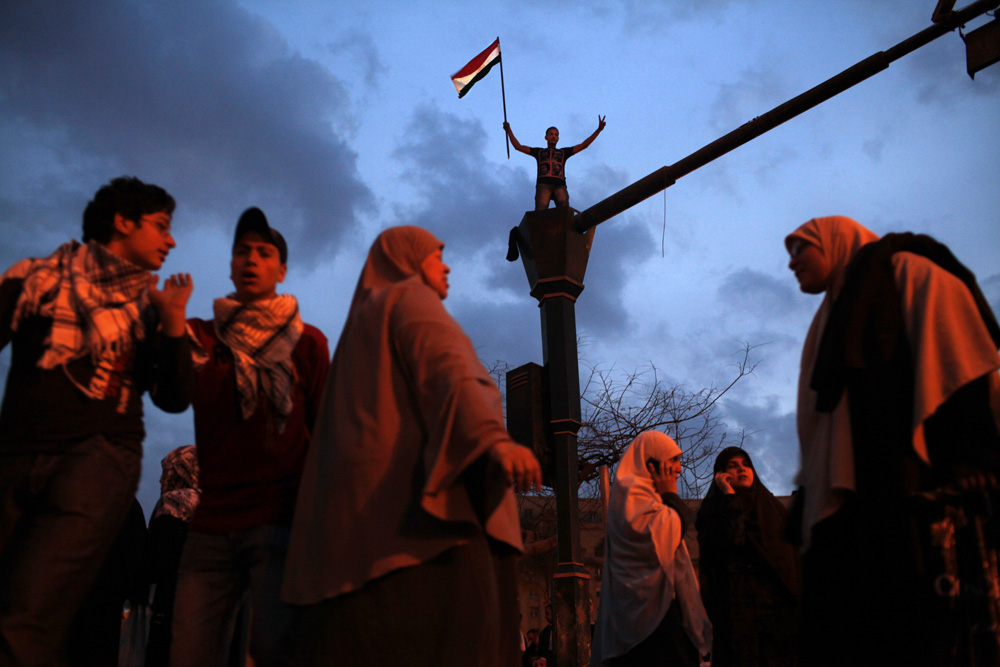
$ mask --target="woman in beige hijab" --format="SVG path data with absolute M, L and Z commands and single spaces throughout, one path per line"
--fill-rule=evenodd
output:
M 441 304 L 448 291 L 448 269 L 442 259 L 443 244 L 427 231 L 416 227 L 395 227 L 380 234 L 369 252 L 330 368 L 325 394 L 300 487 L 284 582 L 283 599 L 302 608 L 300 619 L 300 661 L 308 665 L 514 665 L 519 659 L 517 592 L 513 557 L 522 547 L 513 484 L 528 488 L 540 486 L 541 470 L 530 450 L 512 442 L 504 427 L 499 391 L 463 331 Z
M 996 583 L 995 572 L 983 571 L 972 521 L 951 521 L 943 505 L 927 501 L 947 495 L 962 507 L 969 487 L 981 487 L 1000 471 L 1000 445 L 995 410 L 998 382 L 1000 330 L 972 275 L 943 245 L 926 236 L 903 233 L 879 237 L 850 218 L 836 216 L 809 220 L 786 238 L 790 264 L 803 292 L 824 295 L 805 340 L 799 381 L 797 422 L 802 461 L 799 474 L 803 568 L 802 664 L 996 664 L 996 642 L 989 632 L 980 638 L 992 653 L 986 658 L 978 649 L 973 629 L 990 627 L 986 595 L 956 595 L 943 584 L 953 579 Z M 965 518 L 976 513 L 966 504 Z

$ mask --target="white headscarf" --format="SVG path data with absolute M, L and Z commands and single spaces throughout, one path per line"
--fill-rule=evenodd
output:
M 861 247 L 879 239 L 877 235 L 850 218 L 837 216 L 810 219 L 784 239 L 787 248 L 796 240 L 802 240 L 816 247 L 822 252 L 830 270 L 830 276 L 823 300 L 814 317 L 805 340 L 801 357 L 797 404 L 797 428 L 800 445 L 801 464 L 796 483 L 805 488 L 803 515 L 803 549 L 809 547 L 812 526 L 835 513 L 844 502 L 843 492 L 855 490 L 854 462 L 848 402 L 843 399 L 831 413 L 816 411 L 817 393 L 809 386 L 821 342 L 833 305 L 845 281 L 847 267 Z
M 600 603 L 591 660 L 592 667 L 606 664 L 607 660 L 624 654 L 651 635 L 662 621 L 675 597 L 681 605 L 686 633 L 702 655 L 709 653 L 711 645 L 711 626 L 704 609 L 688 551 L 683 541 L 681 519 L 675 511 L 664 504 L 646 467 L 646 461 L 651 458 L 664 462 L 682 453 L 670 436 L 657 431 L 647 431 L 636 437 L 625 452 L 617 468 L 610 498 L 606 526 L 606 547 Z
M 970 291 L 961 280 L 925 257 L 904 251 L 893 254 L 892 264 L 906 333 L 913 357 L 914 384 L 912 448 L 925 463 L 930 463 L 922 424 L 960 388 L 975 379 L 997 370 L 1000 359 Z M 797 423 L 802 460 L 797 482 L 806 489 L 803 513 L 803 547 L 809 548 L 812 527 L 840 509 L 846 493 L 855 491 L 855 473 L 850 415 L 847 400 L 841 400 L 832 412 L 817 412 L 817 393 L 809 387 L 819 349 L 833 305 L 843 286 L 848 266 L 863 245 L 879 240 L 878 236 L 850 218 L 835 216 L 809 220 L 786 238 L 786 247 L 799 238 L 822 250 L 831 271 L 828 287 L 805 340 L 802 356 L 798 394 Z

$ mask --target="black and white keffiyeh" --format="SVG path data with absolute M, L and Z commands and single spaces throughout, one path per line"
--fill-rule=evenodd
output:
M 12 318 L 11 329 L 15 331 L 23 320 L 31 316 L 52 317 L 52 325 L 45 351 L 37 363 L 40 368 L 52 369 L 90 353 L 97 371 L 86 384 L 70 378 L 85 395 L 97 400 L 105 398 L 109 379 L 118 361 L 129 352 L 134 342 L 144 340 L 145 333 L 139 317 L 149 303 L 148 288 L 150 272 L 115 255 L 93 240 L 85 245 L 72 241 L 61 246 L 49 257 L 23 260 L 10 268 L 0 279 L 23 279 L 23 287 Z
M 214 301 L 214 324 L 217 335 L 233 352 L 236 363 L 236 375 L 243 417 L 249 419 L 258 404 L 258 391 L 263 391 L 275 409 L 277 429 L 280 433 L 292 408 L 292 387 L 295 373 L 291 355 L 301 336 L 304 328 L 295 297 L 290 295 L 278 295 L 272 298 L 243 304 L 233 299 L 231 295 Z

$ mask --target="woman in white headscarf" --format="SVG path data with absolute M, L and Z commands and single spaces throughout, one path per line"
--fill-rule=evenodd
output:
M 695 665 L 711 651 L 711 628 L 700 597 L 697 581 L 683 536 L 690 519 L 688 507 L 677 495 L 677 480 L 681 472 L 680 449 L 671 437 L 657 431 L 646 431 L 636 437 L 623 455 L 616 470 L 607 512 L 605 556 L 598 613 L 591 655 L 591 667 Z
M 948 590 L 947 581 L 996 582 L 994 573 L 978 568 L 987 554 L 980 554 L 971 519 L 979 511 L 957 492 L 1000 474 L 1000 435 L 997 428 L 998 377 L 1000 329 L 973 276 L 944 246 L 927 236 L 902 233 L 880 237 L 850 218 L 835 216 L 808 220 L 785 239 L 792 269 L 804 293 L 824 295 L 804 343 L 798 394 L 797 423 L 801 451 L 800 488 L 801 530 L 797 531 L 803 545 L 802 664 L 851 664 L 864 657 L 870 664 L 996 664 L 996 641 L 988 632 L 981 637 L 995 654 L 987 659 L 973 647 L 974 628 L 990 628 L 986 596 Z M 954 499 L 950 510 L 926 501 L 944 490 Z M 948 514 L 964 504 L 962 521 L 952 521 Z
M 443 243 L 419 227 L 394 227 L 381 233 L 369 252 L 330 368 L 323 401 L 300 486 L 284 580 L 283 599 L 300 607 L 301 665 L 515 665 L 520 659 L 514 556 L 522 547 L 513 483 L 526 488 L 541 485 L 541 470 L 530 450 L 513 442 L 504 428 L 499 391 L 464 332 L 441 304 L 448 291 L 448 268 L 442 260 Z

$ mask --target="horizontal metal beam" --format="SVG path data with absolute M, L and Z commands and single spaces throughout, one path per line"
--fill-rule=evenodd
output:
M 630 185 L 580 213 L 575 224 L 578 231 L 583 232 L 613 217 L 672 185 L 680 178 L 855 85 L 888 68 L 891 63 L 988 11 L 1000 7 L 1000 0 L 979 0 L 960 10 L 947 14 L 937 23 L 887 50 L 876 53 L 822 83 L 741 126 L 672 165 L 665 166 Z

